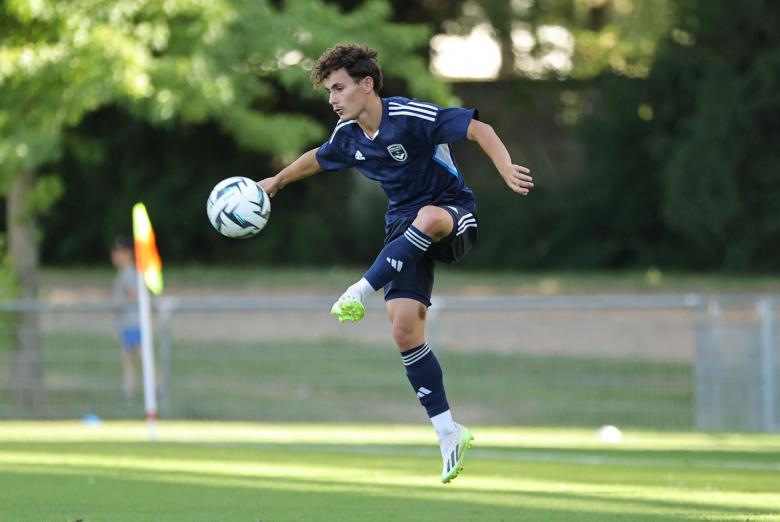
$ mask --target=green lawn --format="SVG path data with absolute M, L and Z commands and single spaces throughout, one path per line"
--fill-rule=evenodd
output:
M 440 462 L 430 428 L 402 426 L 194 423 L 162 423 L 157 430 L 158 442 L 146 442 L 146 427 L 140 423 L 105 423 L 97 427 L 71 423 L 33 423 L 11 422 L 0 425 L 0 521 L 167 521 L 436 521 L 440 520 L 489 521 L 558 521 L 780 520 L 780 437 L 763 435 L 716 435 L 627 431 L 621 444 L 598 442 L 594 430 L 473 427 L 476 439 L 462 475 L 447 487 L 439 483 Z

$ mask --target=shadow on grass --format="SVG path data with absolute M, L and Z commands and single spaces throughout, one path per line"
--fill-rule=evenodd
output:
M 690 490 L 685 493 L 699 500 L 688 502 L 660 498 L 648 499 L 656 488 L 646 493 L 641 486 L 620 488 L 591 481 L 588 491 L 577 490 L 577 483 L 557 482 L 479 474 L 449 486 L 441 486 L 401 459 L 368 459 L 362 469 L 334 459 L 329 466 L 308 463 L 305 453 L 289 454 L 284 466 L 268 464 L 257 454 L 253 462 L 199 458 L 193 459 L 192 450 L 186 460 L 175 456 L 156 457 L 127 448 L 122 456 L 78 453 L 35 453 L 27 452 L 0 451 L 0 476 L 7 485 L 3 511 L 14 519 L 46 520 L 57 515 L 82 516 L 87 520 L 241 520 L 522 520 L 626 520 L 639 521 L 681 519 L 733 520 L 738 517 L 770 517 L 778 511 L 766 507 L 756 508 L 748 502 L 714 502 L 702 500 L 703 490 Z

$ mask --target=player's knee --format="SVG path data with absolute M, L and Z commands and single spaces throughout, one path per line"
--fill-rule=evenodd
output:
M 447 236 L 451 232 L 453 224 L 452 218 L 448 212 L 438 207 L 432 206 L 425 206 L 419 210 L 416 218 L 414 222 L 415 227 L 435 241 L 439 240 Z
M 412 330 L 402 325 L 395 323 L 393 324 L 392 333 L 393 337 L 396 343 L 400 347 L 405 347 L 411 339 L 412 335 Z
M 403 349 L 415 347 L 419 344 L 417 338 L 419 336 L 415 328 L 408 325 L 396 323 L 393 324 L 392 334 L 395 341 L 399 348 Z

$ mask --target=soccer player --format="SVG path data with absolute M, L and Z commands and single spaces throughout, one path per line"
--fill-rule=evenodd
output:
M 305 153 L 275 176 L 258 181 L 271 197 L 287 185 L 317 173 L 354 167 L 370 179 L 378 181 L 388 197 L 385 246 L 362 278 L 348 288 L 332 307 L 331 313 L 341 321 L 358 322 L 364 315 L 364 297 L 382 288 L 395 342 L 399 348 L 408 379 L 431 420 L 438 437 L 443 461 L 442 482 L 448 483 L 462 470 L 464 454 L 474 439 L 468 429 L 453 420 L 445 393 L 442 370 L 431 348 L 425 341 L 425 321 L 432 291 L 435 261 L 450 263 L 460 260 L 476 242 L 478 225 L 474 195 L 464 181 L 455 161 L 450 143 L 468 139 L 480 145 L 510 189 L 521 195 L 527 195 L 534 184 L 527 168 L 513 164 L 508 151 L 491 126 L 479 121 L 477 110 L 440 107 L 432 103 L 400 97 L 379 97 L 383 78 L 376 51 L 360 45 L 350 44 L 329 48 L 315 64 L 311 75 L 315 86 L 323 86 L 329 94 L 329 103 L 340 118 L 328 140 L 319 147 Z

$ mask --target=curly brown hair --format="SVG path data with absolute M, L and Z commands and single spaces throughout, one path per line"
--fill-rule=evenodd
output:
M 317 61 L 312 70 L 311 77 L 314 87 L 319 87 L 331 73 L 344 67 L 348 75 L 357 83 L 368 75 L 373 79 L 374 91 L 378 93 L 383 84 L 383 76 L 382 71 L 376 60 L 378 54 L 376 50 L 371 49 L 364 45 L 354 44 L 340 44 L 326 50 Z

